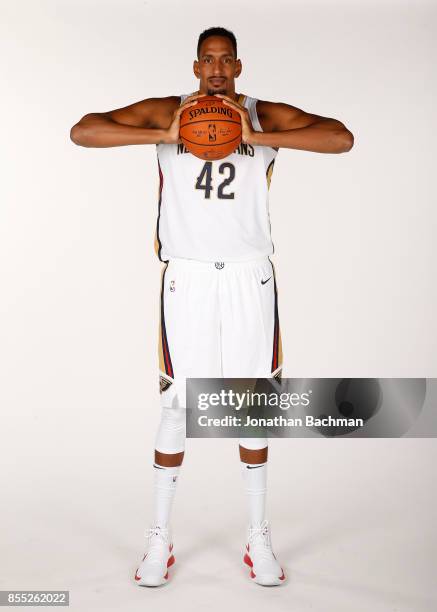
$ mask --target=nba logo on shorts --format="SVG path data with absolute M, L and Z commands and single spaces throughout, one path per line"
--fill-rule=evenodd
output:
M 173 292 L 175 291 L 175 282 L 176 281 L 172 280 L 170 282 L 170 291 Z

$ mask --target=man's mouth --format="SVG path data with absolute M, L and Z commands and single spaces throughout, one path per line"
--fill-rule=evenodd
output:
M 222 86 L 224 83 L 226 79 L 223 77 L 214 77 L 209 79 L 209 82 L 213 87 L 218 86 Z

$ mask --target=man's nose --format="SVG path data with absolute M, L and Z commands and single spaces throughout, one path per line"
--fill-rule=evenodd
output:
M 222 76 L 222 72 L 221 67 L 219 62 L 215 62 L 213 68 L 213 72 L 214 76 Z

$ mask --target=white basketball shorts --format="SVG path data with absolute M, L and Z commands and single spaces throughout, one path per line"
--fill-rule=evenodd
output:
M 268 256 L 244 262 L 207 262 L 184 259 L 171 258 L 162 270 L 160 327 L 159 334 L 159 360 L 161 403 L 162 407 L 171 407 L 176 394 L 185 409 L 185 390 L 186 378 L 280 378 L 282 366 L 282 351 L 278 312 L 277 287 L 273 265 Z

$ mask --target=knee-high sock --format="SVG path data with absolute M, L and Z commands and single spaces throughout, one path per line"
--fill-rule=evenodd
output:
M 244 482 L 249 505 L 249 523 L 253 526 L 260 525 L 265 518 L 265 511 L 267 484 L 267 463 L 255 464 L 248 464 L 241 461 Z
M 168 527 L 172 505 L 175 493 L 180 470 L 180 466 L 174 467 L 168 467 L 160 466 L 154 463 L 154 515 L 153 522 L 154 526 L 159 526 L 164 528 Z

